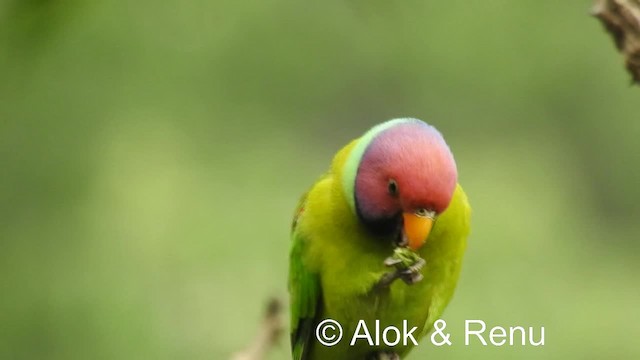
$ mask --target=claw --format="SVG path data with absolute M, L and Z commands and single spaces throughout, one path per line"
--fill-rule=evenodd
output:
M 411 272 L 405 271 L 400 278 L 408 285 L 412 285 L 422 280 L 423 279 L 423 275 L 421 273 L 417 272 Z
M 384 274 L 377 284 L 376 286 L 378 289 L 385 288 L 392 284 L 396 279 L 401 279 L 408 285 L 412 285 L 420 281 L 424 278 L 420 271 L 425 265 L 426 261 L 420 257 L 414 264 L 405 268 L 397 266 L 401 264 L 402 260 L 395 257 L 390 257 L 384 260 L 384 265 L 388 267 L 396 267 L 395 271 Z
M 399 259 L 392 257 L 388 257 L 388 258 L 384 260 L 384 265 L 388 267 L 391 267 L 401 263 L 403 261 Z
M 424 259 L 420 258 L 416 263 L 408 268 L 409 271 L 414 272 L 418 272 L 426 265 L 426 261 Z

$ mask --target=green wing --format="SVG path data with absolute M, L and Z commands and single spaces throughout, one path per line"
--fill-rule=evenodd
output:
M 297 224 L 302 220 L 306 198 L 306 194 L 301 198 L 294 216 L 292 231 L 292 246 L 290 254 L 289 284 L 291 315 L 291 343 L 293 360 L 306 360 L 309 355 L 309 345 L 313 336 L 315 319 L 317 314 L 321 296 L 318 275 L 310 272 L 304 263 L 304 252 L 307 240 L 300 233 L 297 228 Z

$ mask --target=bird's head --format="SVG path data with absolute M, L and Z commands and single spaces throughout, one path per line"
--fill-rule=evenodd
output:
M 452 153 L 439 132 L 433 127 L 417 119 L 396 119 L 381 124 L 371 129 L 360 138 L 346 159 L 343 170 L 343 188 L 351 207 L 363 224 L 376 234 L 394 236 L 396 241 L 416 250 L 424 244 L 438 215 L 448 207 L 453 195 L 457 181 L 457 169 Z

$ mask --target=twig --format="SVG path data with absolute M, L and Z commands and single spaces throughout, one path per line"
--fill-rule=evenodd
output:
M 263 360 L 271 349 L 277 342 L 284 328 L 282 320 L 282 310 L 283 306 L 280 300 L 274 298 L 269 301 L 262 324 L 258 333 L 252 342 L 247 348 L 235 354 L 231 358 L 231 360 Z
M 592 15 L 600 19 L 606 29 L 612 36 L 617 48 L 625 57 L 626 68 L 632 76 L 632 82 L 636 84 L 640 84 L 640 0 L 596 0 L 591 11 Z

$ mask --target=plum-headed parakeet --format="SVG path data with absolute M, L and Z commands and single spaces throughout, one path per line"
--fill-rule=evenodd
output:
M 294 216 L 290 261 L 289 288 L 291 303 L 291 346 L 294 360 L 328 360 L 396 359 L 407 354 L 413 343 L 388 346 L 381 342 L 373 346 L 362 338 L 351 346 L 350 341 L 362 319 L 371 333 L 379 320 L 379 329 L 391 326 L 401 329 L 405 319 L 409 327 L 417 327 L 416 338 L 427 334 L 450 300 L 458 279 L 470 224 L 470 208 L 465 193 L 457 181 L 457 168 L 452 154 L 439 131 L 418 119 L 395 119 L 376 126 L 341 149 L 334 158 L 330 169 L 301 199 Z M 344 338 L 335 346 L 325 346 L 316 340 L 316 327 L 323 319 L 333 319 L 342 326 Z

